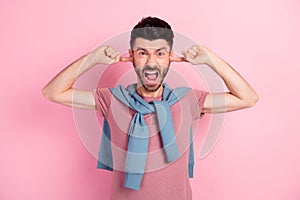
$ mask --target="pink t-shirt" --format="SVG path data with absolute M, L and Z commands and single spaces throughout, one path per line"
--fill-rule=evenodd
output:
M 190 143 L 190 129 L 192 122 L 200 117 L 203 105 L 207 92 L 192 89 L 177 103 L 170 107 L 173 121 L 177 144 L 180 154 L 180 158 L 171 163 L 167 163 L 160 136 L 159 129 L 157 123 L 157 118 L 155 113 L 148 114 L 144 116 L 145 121 L 149 129 L 150 136 L 148 150 L 145 173 L 142 179 L 140 190 L 133 190 L 124 187 L 124 168 L 128 141 L 127 134 L 131 119 L 135 111 L 129 108 L 114 97 L 108 88 L 97 88 L 95 92 L 96 105 L 100 115 L 106 118 L 110 126 L 111 132 L 111 137 L 113 161 L 113 175 L 111 196 L 110 200 L 163 200 L 167 199 L 178 200 L 192 200 L 192 193 L 189 181 L 188 174 L 189 147 Z M 161 100 L 160 99 L 143 98 L 148 102 L 152 100 Z

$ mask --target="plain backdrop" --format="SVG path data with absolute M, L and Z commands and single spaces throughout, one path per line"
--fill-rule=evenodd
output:
M 191 182 L 194 200 L 267 200 L 299 200 L 300 168 L 300 132 L 298 119 L 300 90 L 299 78 L 300 26 L 300 2 L 296 0 L 249 0 L 205 1 L 201 0 L 169 1 L 138 1 L 54 0 L 50 1 L 40 0 L 1 0 L 0 5 L 0 62 L 1 66 L 0 81 L 1 100 L 0 125 L 0 200 L 80 200 L 84 199 L 95 200 L 109 200 L 111 181 L 111 173 L 96 169 L 96 161 L 82 143 L 76 129 L 71 108 L 59 106 L 46 100 L 41 93 L 42 87 L 58 72 L 80 56 L 87 53 L 108 39 L 122 32 L 129 31 L 143 16 L 157 16 L 169 22 L 174 30 L 186 35 L 200 44 L 204 44 L 228 62 L 244 76 L 258 93 L 260 98 L 258 103 L 252 108 L 226 114 L 225 121 L 221 136 L 213 151 L 204 159 L 196 160 L 195 177 Z

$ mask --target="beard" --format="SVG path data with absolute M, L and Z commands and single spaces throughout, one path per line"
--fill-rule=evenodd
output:
M 169 69 L 170 64 L 161 71 L 159 67 L 157 66 L 152 66 L 146 65 L 142 67 L 136 67 L 134 60 L 133 58 L 133 64 L 134 68 L 139 80 L 143 87 L 147 92 L 155 92 L 160 88 L 163 83 L 164 79 L 166 76 Z

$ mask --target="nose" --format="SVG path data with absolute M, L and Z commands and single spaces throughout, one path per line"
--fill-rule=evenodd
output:
M 155 55 L 156 54 L 152 54 L 152 53 L 148 55 L 147 59 L 147 63 L 148 65 L 155 64 L 156 66 L 157 63 L 157 61 Z

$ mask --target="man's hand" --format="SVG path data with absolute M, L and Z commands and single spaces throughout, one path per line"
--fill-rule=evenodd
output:
M 91 60 L 92 59 L 97 64 L 112 64 L 116 63 L 120 61 L 120 53 L 114 50 L 112 47 L 108 46 L 101 46 L 90 52 L 89 56 Z
M 188 62 L 194 65 L 205 64 L 211 65 L 209 64 L 211 64 L 210 51 L 210 50 L 203 46 L 199 45 L 193 45 L 191 48 L 186 51 L 182 51 L 183 56 L 184 54 L 184 59 Z
M 108 65 L 109 64 L 113 64 L 119 62 L 132 62 L 132 57 L 120 57 L 121 53 L 115 50 L 110 46 L 101 46 L 90 52 L 89 57 L 97 64 L 104 64 Z
M 185 51 L 182 51 L 183 57 L 175 57 L 172 55 L 171 54 L 170 61 L 173 62 L 188 62 L 194 65 L 205 64 L 211 64 L 211 59 L 210 54 L 211 54 L 210 50 L 203 46 L 199 45 L 193 45 L 191 48 Z

